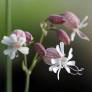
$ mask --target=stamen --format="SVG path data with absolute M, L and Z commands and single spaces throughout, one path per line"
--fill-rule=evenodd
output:
M 70 67 L 68 67 L 74 71 L 76 71 L 76 73 L 70 73 L 73 75 L 83 75 L 80 73 L 79 72 L 84 70 L 84 68 L 79 69 L 76 65 L 75 68 L 77 69 L 74 69 Z

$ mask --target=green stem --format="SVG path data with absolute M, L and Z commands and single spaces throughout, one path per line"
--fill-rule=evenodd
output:
M 30 74 L 27 74 L 26 72 L 26 79 L 25 90 L 24 92 L 28 92 L 29 91 L 29 87 L 30 79 Z
M 40 39 L 40 43 L 42 43 L 44 39 L 45 36 L 44 33 L 43 33 Z
M 6 30 L 8 34 L 10 33 L 12 28 L 11 21 L 11 8 L 12 10 L 11 5 L 11 0 L 6 0 L 5 5 L 6 6 L 5 10 L 6 8 L 5 13 L 5 20 L 6 26 Z M 9 58 L 8 56 L 7 58 L 7 77 L 6 90 L 8 92 L 12 92 L 12 62 Z
M 24 63 L 27 68 L 27 57 L 28 56 L 24 55 Z
M 6 25 L 6 29 L 8 34 L 10 33 L 12 28 L 11 17 L 11 11 L 12 7 L 11 9 L 12 4 L 11 0 L 6 0 L 6 15 L 5 19 L 6 23 L 5 21 Z
M 36 65 L 37 64 L 37 60 L 38 54 L 36 53 L 32 62 L 32 64 L 29 69 L 31 71 L 32 73 L 32 71 Z M 43 33 L 40 39 L 40 43 L 42 43 L 44 39 L 45 36 L 44 33 Z
M 37 60 L 38 54 L 36 53 L 32 62 L 32 64 L 29 68 L 29 69 L 26 73 L 26 78 L 25 91 L 23 92 L 28 92 L 29 90 L 30 77 L 31 74 L 33 70 L 37 63 Z M 44 33 L 43 33 L 40 39 L 41 44 L 42 43 L 44 39 Z M 24 61 L 25 65 L 28 65 L 26 64 L 27 60 L 25 56 L 24 55 L 25 63 Z M 26 66 L 26 67 L 27 67 L 28 66 Z
M 8 57 L 7 59 L 7 85 L 5 86 L 7 86 L 6 90 L 8 90 L 5 92 L 12 92 L 12 62 Z

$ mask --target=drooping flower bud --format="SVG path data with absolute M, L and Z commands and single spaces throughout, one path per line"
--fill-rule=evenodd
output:
M 33 39 L 33 37 L 31 33 L 29 32 L 25 32 L 26 37 L 26 41 L 27 43 L 31 43 Z
M 63 25 L 68 28 L 71 29 L 78 28 L 79 24 L 80 26 L 80 21 L 78 17 L 73 13 L 68 11 L 69 12 L 66 12 L 63 14 L 60 15 L 64 18 L 65 21 Z
M 60 15 L 50 15 L 47 20 L 53 24 L 63 24 L 65 22 L 64 18 Z
M 46 55 L 43 56 L 43 60 L 46 64 L 51 65 L 51 59 L 54 58 L 55 59 L 56 58 L 60 58 L 60 56 L 56 49 L 57 48 L 47 48 L 46 51 Z
M 38 55 L 42 57 L 46 55 L 46 51 L 44 47 L 41 43 L 35 43 L 34 47 L 36 52 L 38 53 Z
M 58 40 L 61 42 L 64 42 L 64 44 L 70 44 L 70 39 L 68 35 L 63 29 L 58 29 L 60 30 L 56 30 Z

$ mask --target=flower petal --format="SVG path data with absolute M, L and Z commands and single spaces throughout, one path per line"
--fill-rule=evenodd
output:
M 66 64 L 64 67 L 68 73 L 71 73 L 70 69 Z
M 10 37 L 11 38 L 13 42 L 17 42 L 17 36 L 15 34 L 11 34 Z
M 53 67 L 53 72 L 56 73 L 57 73 L 58 69 L 58 67 Z
M 85 23 L 83 24 L 82 24 L 78 27 L 81 29 L 89 25 L 87 24 L 89 23 Z
M 78 36 L 82 39 L 90 41 L 90 40 L 83 32 L 79 31 L 77 31 Z
M 10 46 L 13 42 L 11 38 L 7 36 L 4 36 L 2 41 L 0 42 L 3 44 Z
M 5 50 L 4 49 L 4 54 L 9 56 L 12 61 L 14 59 L 16 55 L 17 49 L 12 48 L 14 49 L 9 48 Z
M 57 60 L 53 59 L 51 59 L 51 64 L 56 64 L 57 62 Z
M 56 45 L 56 49 L 61 57 L 64 56 L 60 49 L 59 45 Z
M 72 51 L 73 53 L 73 49 L 71 48 L 70 48 L 67 60 L 70 60 L 73 56 Z
M 18 44 L 19 42 L 20 46 L 24 46 L 22 45 L 26 44 L 26 39 L 22 37 L 19 37 L 18 40 Z
M 60 66 L 61 62 L 61 58 L 57 58 L 55 59 L 51 59 L 51 64 L 53 65 Z
M 49 67 L 49 71 L 54 71 L 52 72 L 57 73 L 58 69 L 59 68 L 54 65 Z
M 73 31 L 71 34 L 71 41 L 74 41 L 76 33 L 76 31 Z
M 67 65 L 71 66 L 75 66 L 75 61 L 71 61 L 67 62 Z
M 60 42 L 60 49 L 63 54 L 64 54 L 64 43 L 62 42 Z
M 17 49 L 23 54 L 27 55 L 29 52 L 29 48 L 27 47 L 21 47 Z
M 85 17 L 81 22 L 79 26 L 79 28 L 83 28 L 87 26 L 88 24 L 89 23 L 84 23 L 88 20 L 88 16 L 85 16 Z
M 49 69 L 49 71 L 53 71 L 53 67 L 55 66 L 50 66 Z

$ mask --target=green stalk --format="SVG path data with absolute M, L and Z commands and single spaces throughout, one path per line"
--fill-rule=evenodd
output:
M 38 54 L 36 53 L 32 62 L 32 64 L 29 69 L 29 71 L 31 71 L 32 72 L 37 63 L 37 60 Z M 42 43 L 44 39 L 45 36 L 43 32 L 42 35 L 40 39 L 40 43 Z
M 12 3 L 11 0 L 6 0 L 6 12 L 5 10 L 6 14 L 5 18 L 6 26 L 6 30 L 8 34 L 11 32 L 12 26 L 11 19 L 12 15 L 11 17 L 11 12 L 12 6 L 11 8 Z
M 5 1 L 6 7 L 5 14 L 6 12 L 5 16 L 6 30 L 8 34 L 10 33 L 12 28 L 11 21 L 11 0 L 7 0 Z M 7 59 L 7 79 L 6 88 L 6 92 L 12 92 L 12 62 L 8 56 Z
M 8 56 L 7 58 L 7 81 L 6 88 L 7 86 L 6 91 L 7 92 L 12 92 L 12 62 L 9 58 Z
M 29 91 L 29 87 L 30 79 L 30 74 L 28 73 L 26 73 L 26 80 L 25 87 L 25 91 L 23 92 L 28 92 Z
M 32 64 L 26 72 L 25 70 L 26 74 L 26 78 L 25 91 L 23 92 L 29 92 L 29 88 L 30 80 L 30 76 L 33 70 L 37 63 L 37 60 L 38 54 L 36 53 L 33 60 L 32 59 Z M 41 44 L 42 43 L 44 39 L 44 33 L 43 33 L 40 39 Z M 26 68 L 27 68 L 26 64 L 27 60 L 25 56 L 24 58 L 25 60 L 24 64 L 25 63 Z

